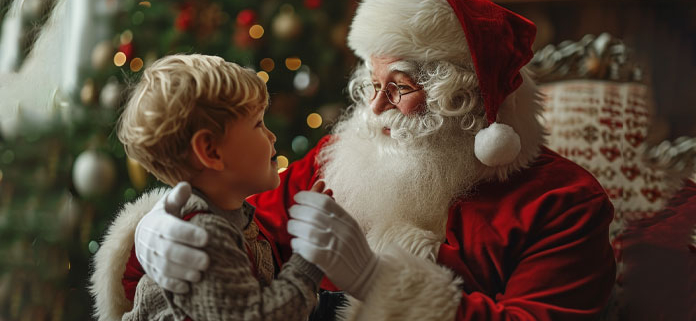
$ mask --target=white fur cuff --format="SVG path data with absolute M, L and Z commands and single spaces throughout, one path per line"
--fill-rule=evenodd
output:
M 461 279 L 455 277 L 452 271 L 429 261 L 412 255 L 397 247 L 388 247 L 380 255 L 380 262 L 373 286 L 364 302 L 350 298 L 351 305 L 344 311 L 346 320 L 373 320 L 377 321 L 398 320 L 417 320 L 422 321 L 453 320 L 461 299 Z
M 90 290 L 95 299 L 95 316 L 99 321 L 114 320 L 121 320 L 123 314 L 132 309 L 132 303 L 127 299 L 121 282 L 134 242 L 135 228 L 142 217 L 150 211 L 158 200 L 165 195 L 168 189 L 157 189 L 147 193 L 132 203 L 126 204 L 109 227 L 99 250 L 94 256 L 93 271 L 90 282 Z

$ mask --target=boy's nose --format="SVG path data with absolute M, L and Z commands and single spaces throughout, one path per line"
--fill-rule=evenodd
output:
M 267 129 L 265 129 L 269 132 L 267 133 L 270 141 L 274 144 L 276 142 L 277 138 L 276 136 L 271 130 Z

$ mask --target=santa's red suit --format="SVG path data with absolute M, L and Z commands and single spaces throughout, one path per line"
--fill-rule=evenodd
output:
M 353 313 L 370 320 L 369 316 L 402 315 L 411 320 L 443 320 L 437 316 L 456 315 L 456 320 L 590 320 L 597 317 L 606 302 L 614 280 L 615 268 L 613 253 L 608 241 L 608 228 L 613 216 L 612 205 L 602 188 L 592 176 L 579 166 L 544 148 L 538 158 L 525 169 L 510 176 L 509 181 L 480 184 L 467 198 L 456 200 L 450 208 L 445 242 L 441 244 L 436 264 L 402 251 L 389 252 L 389 272 L 379 276 L 368 297 Z M 281 185 L 277 189 L 251 197 L 248 201 L 257 207 L 257 219 L 262 232 L 272 242 L 277 258 L 284 262 L 291 256 L 290 237 L 286 231 L 287 209 L 294 204 L 292 196 L 299 191 L 309 189 L 317 179 L 316 154 L 327 141 L 326 137 L 301 160 L 294 163 L 281 175 Z

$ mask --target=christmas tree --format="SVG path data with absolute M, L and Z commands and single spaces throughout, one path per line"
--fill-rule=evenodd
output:
M 35 42 L 52 20 L 48 18 L 63 2 L 85 7 L 70 14 L 88 14 L 79 30 L 91 31 L 89 40 L 75 42 L 88 47 L 86 55 L 56 41 L 65 58 L 54 64 L 64 67 L 75 59 L 76 86 L 46 90 L 41 86 L 22 88 L 32 97 L 46 97 L 48 108 L 21 95 L 3 91 L 3 98 L 13 98 L 11 104 L 0 105 L 0 112 L 7 116 L 0 121 L 0 320 L 87 320 L 92 318 L 92 300 L 87 289 L 91 261 L 106 228 L 123 203 L 134 200 L 142 191 L 162 185 L 128 158 L 115 135 L 114 127 L 131 84 L 135 82 L 144 68 L 163 55 L 178 53 L 199 53 L 219 56 L 253 69 L 267 83 L 271 97 L 271 105 L 266 117 L 267 126 L 279 137 L 276 144 L 281 168 L 301 157 L 322 137 L 347 103 L 344 87 L 355 59 L 344 43 L 355 3 L 344 1 L 299 0 L 291 1 L 203 1 L 63 0 L 55 1 L 25 0 L 13 17 L 11 1 L 0 2 L 0 20 L 4 38 L 12 17 L 22 18 L 13 70 L 1 70 L 0 81 L 35 70 L 25 65 L 44 48 Z M 34 79 L 51 78 L 47 75 L 33 71 Z M 0 52 L 0 59 L 9 56 L 6 45 Z

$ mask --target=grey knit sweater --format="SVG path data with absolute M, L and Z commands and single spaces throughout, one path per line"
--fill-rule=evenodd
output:
M 137 285 L 133 309 L 123 316 L 123 320 L 184 320 L 188 317 L 195 321 L 210 320 L 306 320 L 317 301 L 318 284 L 324 274 L 319 269 L 294 253 L 276 278 L 265 287 L 254 277 L 246 250 L 245 239 L 242 231 L 252 221 L 254 208 L 246 203 L 240 210 L 225 212 L 211 206 L 199 193 L 198 197 L 208 208 L 209 213 L 202 213 L 193 217 L 190 222 L 204 228 L 209 234 L 209 241 L 205 249 L 210 257 L 210 266 L 202 275 L 201 282 L 191 283 L 191 290 L 185 294 L 176 294 L 162 289 L 146 274 Z

